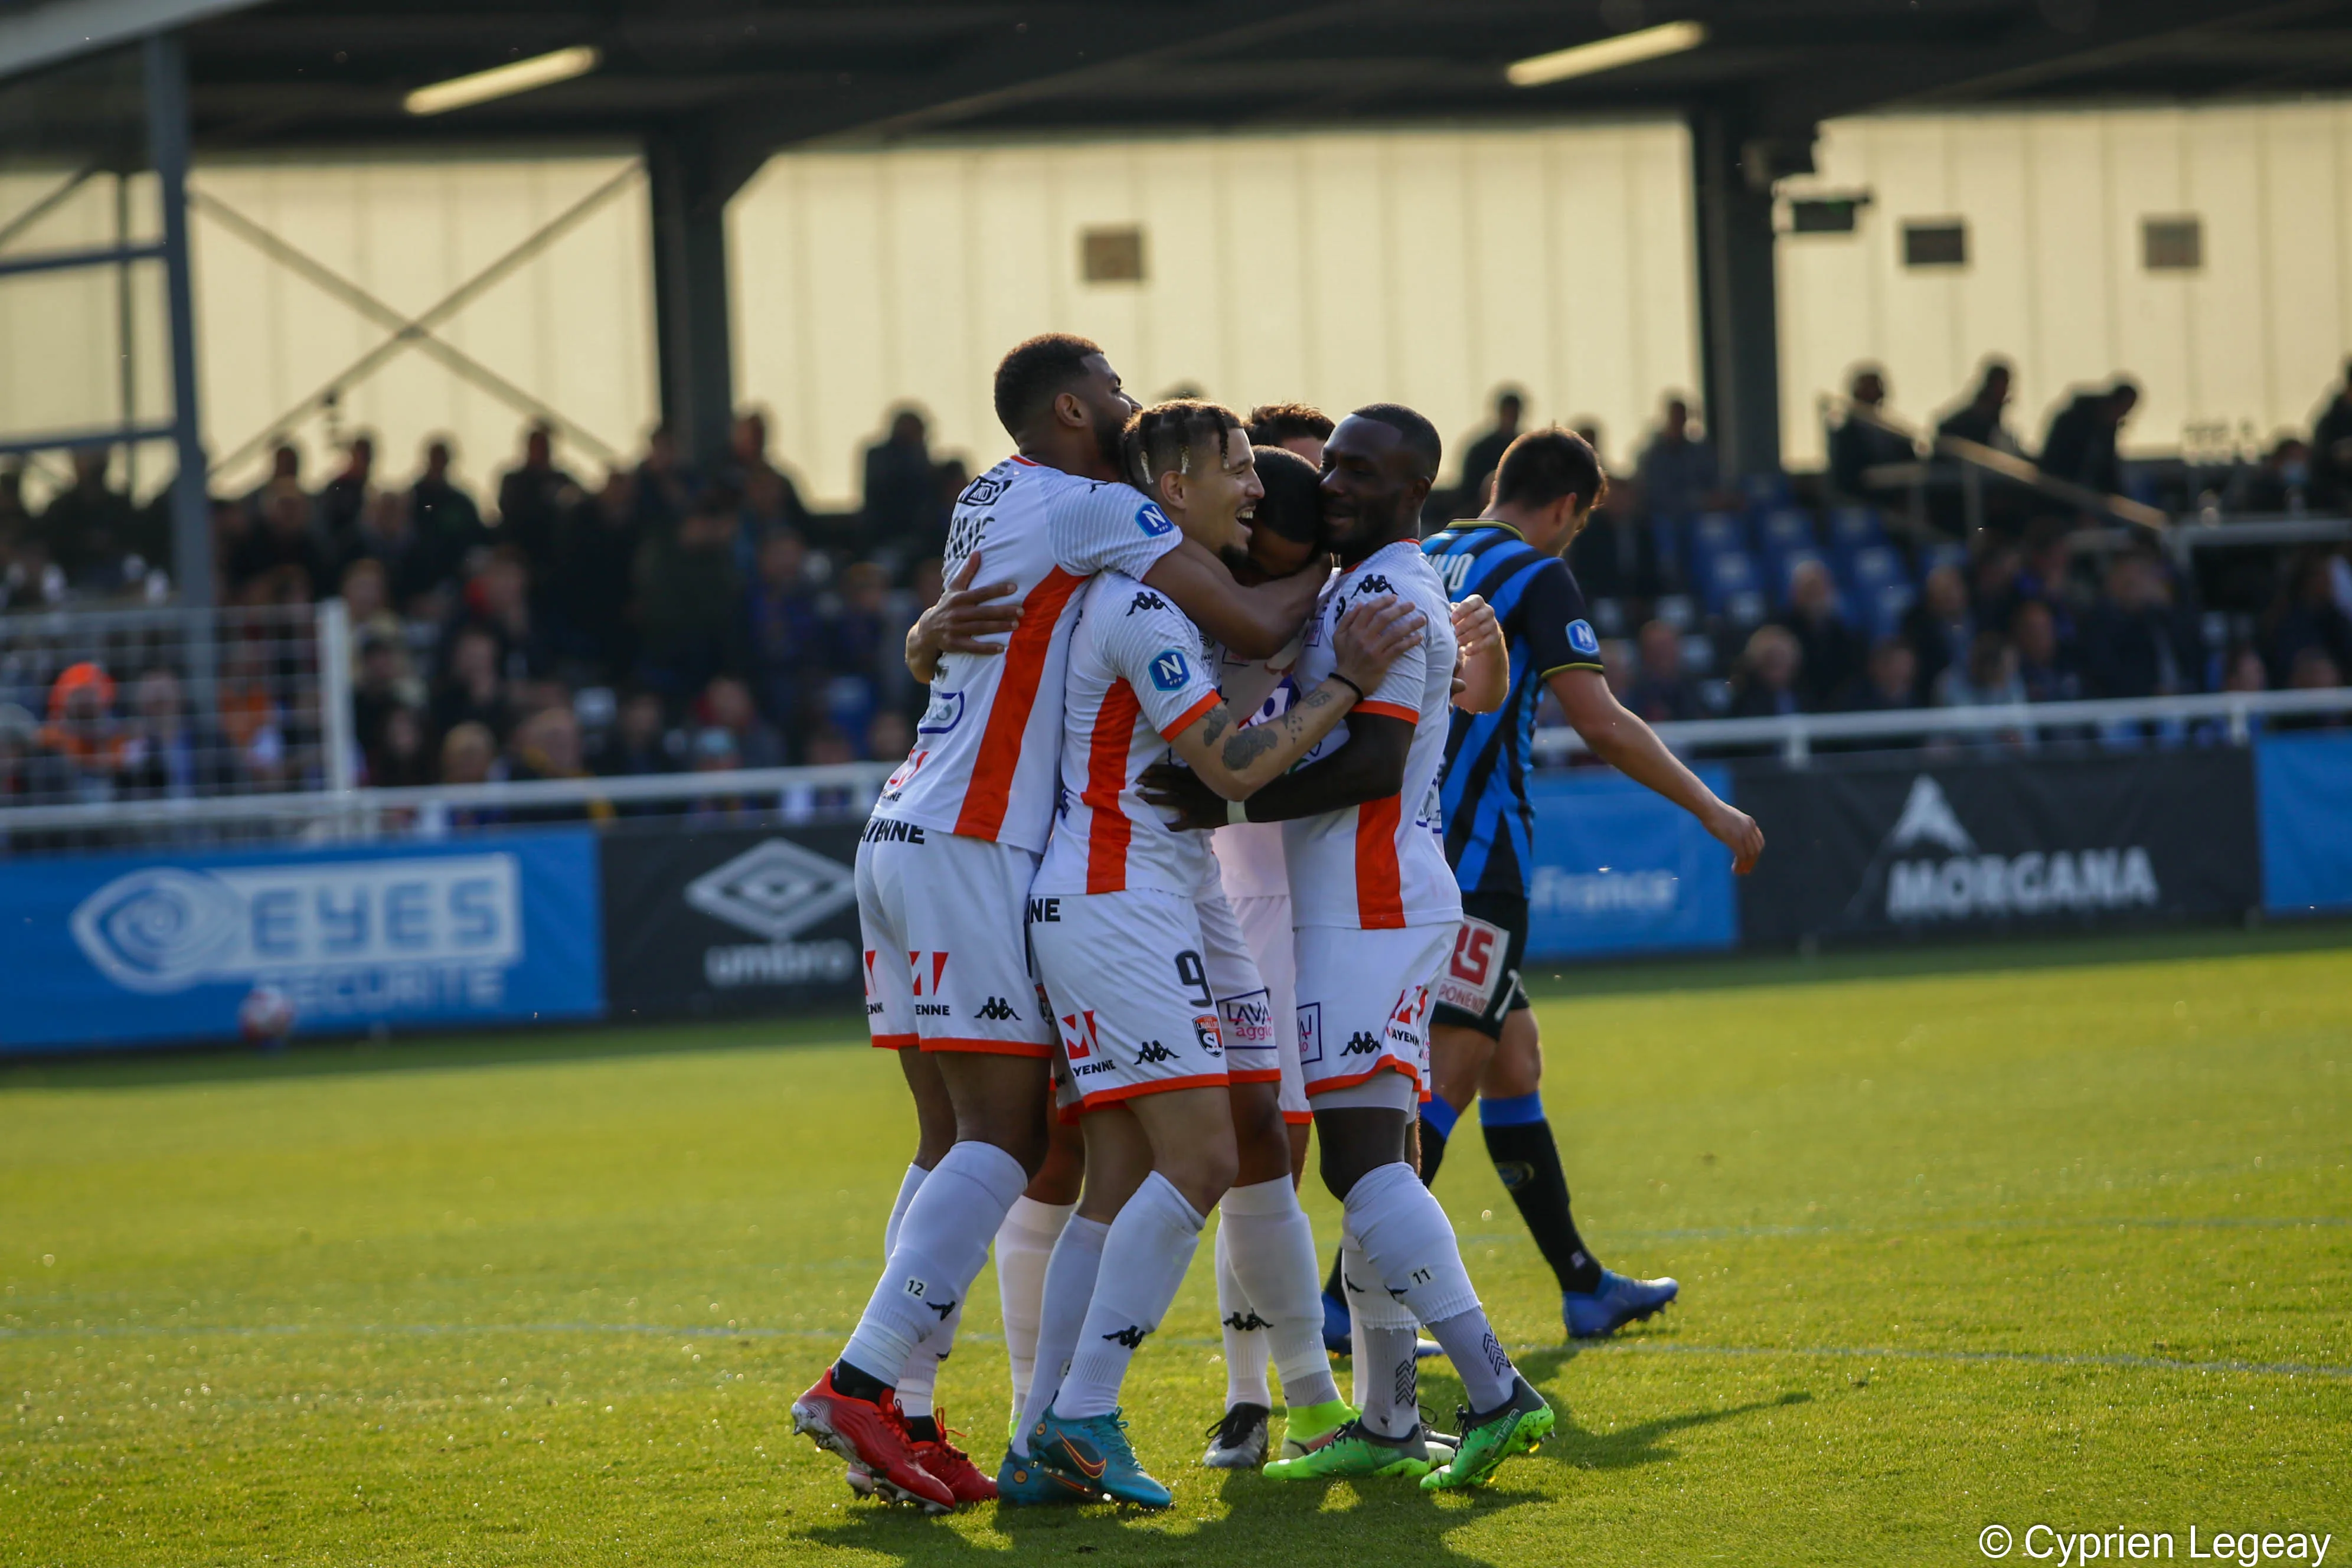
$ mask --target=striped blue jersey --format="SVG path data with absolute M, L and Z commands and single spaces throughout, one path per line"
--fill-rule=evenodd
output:
M 1479 520 L 1458 521 L 1424 542 L 1423 548 L 1454 603 L 1475 593 L 1488 601 L 1501 624 L 1509 651 L 1510 684 L 1505 704 L 1492 714 L 1453 713 L 1442 790 L 1445 848 L 1461 889 L 1527 896 L 1532 855 L 1532 813 L 1526 790 L 1536 712 L 1548 677 L 1563 669 L 1601 669 L 1600 645 L 1576 581 L 1562 559 L 1535 549 L 1507 523 Z

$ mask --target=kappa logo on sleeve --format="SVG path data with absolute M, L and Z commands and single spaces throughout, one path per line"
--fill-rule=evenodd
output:
M 1191 668 L 1185 655 L 1178 649 L 1167 649 L 1156 656 L 1151 662 L 1150 674 L 1154 686 L 1162 692 L 1173 692 L 1182 689 L 1191 680 Z
M 1135 514 L 1136 524 L 1146 536 L 1155 538 L 1163 536 L 1173 531 L 1174 525 L 1156 503 L 1146 501 Z
M 1567 637 L 1571 647 L 1577 652 L 1587 657 L 1597 657 L 1601 651 L 1599 639 L 1589 621 L 1579 619 L 1570 623 L 1567 628 Z

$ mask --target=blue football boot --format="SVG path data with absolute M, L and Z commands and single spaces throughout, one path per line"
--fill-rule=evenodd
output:
M 1125 1435 L 1126 1422 L 1118 1412 L 1087 1418 L 1066 1418 L 1052 1410 L 1028 1434 L 1032 1458 L 1040 1464 L 1114 1500 L 1150 1509 L 1166 1509 L 1173 1504 L 1171 1491 L 1143 1470 Z
M 1001 1502 L 1017 1505 L 1083 1504 L 1100 1500 L 1100 1496 L 1092 1487 L 1056 1469 L 1042 1466 L 1033 1458 L 1014 1455 L 1008 1448 L 996 1479 L 997 1494 Z
M 1604 1338 L 1627 1322 L 1648 1319 L 1677 1298 L 1679 1286 L 1675 1279 L 1635 1279 L 1604 1268 L 1599 1289 L 1590 1293 L 1564 1292 L 1562 1298 L 1563 1321 L 1571 1339 Z

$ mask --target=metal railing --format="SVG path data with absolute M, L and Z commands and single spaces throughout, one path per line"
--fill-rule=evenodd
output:
M 2231 743 L 2244 744 L 2259 721 L 2352 712 L 2352 687 L 2320 689 L 2216 693 L 2137 699 L 2084 700 L 1662 722 L 1653 728 L 1678 753 L 1772 746 L 1790 763 L 1805 762 L 1818 742 L 2101 731 L 2126 725 L 2219 722 Z M 1562 727 L 1539 730 L 1532 747 L 1538 763 L 1559 764 L 1590 749 L 1573 729 Z
M 1855 418 L 1908 443 L 1916 453 L 1925 447 L 1927 459 L 1880 465 L 1863 470 L 1863 481 L 1876 489 L 1906 489 L 1912 497 L 1910 521 L 1917 529 L 1927 527 L 1925 494 L 1931 486 L 1956 486 L 1960 489 L 1967 531 L 1972 534 L 1982 526 L 1984 485 L 1988 477 L 2030 489 L 2072 510 L 2097 514 L 2119 523 L 2161 534 L 2173 525 L 2171 517 L 2163 510 L 2123 496 L 2102 492 L 2045 472 L 2024 458 L 1960 437 L 1926 435 L 1864 405 L 1824 393 L 1817 403 L 1825 431 L 1833 432 L 1835 418 Z

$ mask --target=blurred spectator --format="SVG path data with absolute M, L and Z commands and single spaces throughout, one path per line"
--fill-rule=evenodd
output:
M 1651 723 L 1685 721 L 1704 717 L 1696 685 L 1685 675 L 1680 633 L 1664 620 L 1646 621 L 1638 634 L 1639 676 L 1626 694 L 1624 706 Z
M 754 410 L 738 416 L 730 434 L 730 470 L 726 479 L 741 496 L 745 526 L 754 547 L 779 527 L 805 532 L 810 516 L 792 479 L 773 466 L 768 455 L 769 433 L 765 416 Z
M 635 505 L 635 480 L 628 472 L 614 467 L 594 496 L 577 496 L 559 526 L 549 606 L 549 634 L 562 658 L 583 663 L 596 679 L 608 680 L 625 675 L 634 658 L 634 632 L 630 619 L 632 574 L 642 535 Z
M 387 603 L 402 606 L 436 585 L 431 564 L 418 549 L 411 520 L 412 505 L 410 494 L 389 489 L 376 491 L 363 513 L 354 544 L 353 564 L 362 561 L 375 563 L 383 572 Z
M 553 427 L 543 419 L 528 426 L 522 461 L 501 479 L 498 496 L 499 531 L 501 541 L 519 548 L 535 577 L 548 575 L 555 557 L 555 539 L 561 518 L 582 492 L 572 476 L 554 465 L 551 453 Z
M 761 710 L 777 724 L 793 728 L 817 706 L 816 686 L 826 655 L 826 630 L 817 594 L 806 573 L 807 549 L 797 531 L 781 530 L 769 535 L 760 548 L 757 574 L 746 595 L 746 636 L 751 671 Z
M 1465 447 L 1456 509 L 1459 515 L 1471 516 L 1486 504 L 1486 483 L 1497 466 L 1504 452 L 1520 432 L 1525 403 L 1523 394 L 1516 388 L 1506 387 L 1498 391 L 1494 401 L 1495 417 L 1492 426 L 1468 441 Z
M 2249 693 L 2263 691 L 2269 688 L 2268 671 L 2259 651 L 2251 645 L 2242 643 L 2232 647 L 2224 659 L 2222 689 L 2229 692 Z
M 343 571 L 339 592 L 344 603 L 351 630 L 352 650 L 356 654 L 364 637 L 373 633 L 398 638 L 402 630 L 400 621 L 391 609 L 384 569 L 379 561 L 363 556 L 352 562 Z
M 542 708 L 517 726 L 509 752 L 508 778 L 517 781 L 578 779 L 593 776 L 583 763 L 581 730 L 575 712 L 567 701 Z M 520 807 L 509 814 L 511 821 L 610 821 L 615 814 L 610 801 L 592 799 L 580 805 L 539 805 Z
M 2345 668 L 2325 649 L 2316 646 L 2306 646 L 2294 656 L 2286 684 L 2290 689 L 2328 689 L 2343 686 Z M 2340 711 L 2291 716 L 2282 715 L 2274 719 L 2273 727 L 2283 730 L 2311 729 L 2336 730 L 2345 727 L 2346 718 Z
M 873 709 L 901 684 L 897 677 L 903 674 L 904 626 L 891 605 L 887 574 L 877 563 L 860 562 L 845 570 L 826 628 L 835 679 L 828 686 L 826 704 L 832 722 L 850 731 L 862 731 Z
M 227 567 L 227 576 L 240 597 L 249 603 L 282 601 L 289 597 L 305 601 L 334 582 L 330 548 L 314 521 L 310 500 L 289 481 L 277 481 L 264 500 L 260 524 L 244 536 Z
M 422 708 L 425 697 L 421 685 L 408 667 L 406 648 L 397 635 L 373 629 L 362 635 L 353 676 L 353 734 L 365 754 L 373 755 L 380 746 L 382 731 L 391 712 Z
M 856 794 L 850 785 L 795 784 L 783 791 L 779 803 L 781 815 L 788 821 L 804 821 L 824 815 L 837 815 L 856 810 Z M 811 737 L 806 763 L 813 766 L 845 765 L 857 760 L 848 739 L 837 729 L 824 725 Z
M 902 407 L 894 414 L 887 438 L 867 448 L 865 455 L 861 546 L 865 554 L 886 557 L 900 566 L 926 550 L 937 549 L 943 537 L 935 470 L 929 450 L 926 425 L 919 412 Z
M 2314 488 L 2314 468 L 2310 446 L 2290 434 L 2277 439 L 2258 466 L 2242 469 L 2233 480 L 2227 500 L 2228 510 L 2241 512 L 2300 514 L 2309 510 Z
M 1865 471 L 1875 467 L 1916 461 L 1917 454 L 1910 438 L 1887 426 L 1885 406 L 1887 392 L 1883 371 L 1874 364 L 1858 367 L 1850 380 L 1848 416 L 1830 437 L 1830 473 L 1838 491 L 1847 496 L 1882 505 L 1893 505 L 1906 495 L 1902 487 L 1871 486 L 1864 478 Z
M 2344 378 L 2315 417 L 2310 453 L 2311 475 L 2315 503 L 2341 507 L 2352 501 L 2352 361 L 2347 361 Z
M 433 758 L 427 744 L 422 716 L 415 708 L 397 707 L 385 711 L 373 743 L 366 748 L 367 783 L 375 787 L 405 787 L 424 785 L 434 782 Z
M 648 435 L 647 454 L 635 472 L 635 499 L 639 524 L 646 529 L 666 536 L 685 518 L 701 487 L 698 477 L 682 456 L 675 432 L 666 424 L 656 426 Z
M 257 524 L 261 521 L 265 503 L 272 487 L 288 483 L 300 489 L 301 454 L 299 448 L 289 441 L 280 440 L 272 449 L 270 474 L 242 498 L 242 506 L 249 521 Z
M 510 544 L 502 544 L 489 553 L 465 585 L 457 613 L 444 642 L 459 627 L 483 630 L 497 641 L 499 672 L 509 680 L 545 677 L 552 671 L 553 656 L 533 616 L 530 590 L 530 570 L 521 551 Z
M 475 500 L 451 477 L 452 453 L 448 441 L 437 438 L 427 444 L 425 470 L 411 493 L 411 529 L 418 559 L 416 571 L 426 588 L 447 583 L 458 574 L 471 552 L 487 544 L 489 538 Z
M 2071 654 L 2060 641 L 2057 622 L 2048 604 L 2039 599 L 2024 599 L 2016 604 L 2009 622 L 2011 637 L 2016 653 L 2018 676 L 2026 700 L 2037 702 L 2076 700 L 2082 696 L 2081 680 L 2074 667 Z
M 874 715 L 866 729 L 865 755 L 866 760 L 893 762 L 903 760 L 912 750 L 915 731 L 905 714 L 892 710 L 885 710 Z
M 277 692 L 271 647 L 259 637 L 243 637 L 230 643 L 215 693 L 221 731 L 235 752 L 247 786 L 263 790 L 281 789 L 292 782 L 288 731 L 288 713 Z
M 1923 700 L 1946 668 L 1964 664 L 1974 639 L 1976 626 L 1964 580 L 1958 567 L 1948 563 L 1932 569 L 1927 576 L 1920 600 L 1903 616 L 1902 634 L 1912 648 L 1916 674 L 1916 693 Z
M 122 760 L 124 791 L 131 798 L 183 800 L 216 792 L 228 782 L 221 737 L 199 731 L 192 722 L 179 679 L 171 669 L 156 666 L 142 673 L 133 688 L 132 716 Z
M 1791 574 L 1789 611 L 1777 621 L 1793 636 L 1800 647 L 1801 673 L 1797 689 L 1801 706 L 1809 711 L 1829 711 L 1843 702 L 1848 688 L 1860 678 L 1865 646 L 1864 639 L 1845 620 L 1834 584 L 1826 566 L 1816 561 L 1801 562 Z
M 128 751 L 129 736 L 112 711 L 116 691 L 114 679 L 97 662 L 82 661 L 65 668 L 50 688 L 47 722 L 38 732 L 38 744 L 58 765 L 59 777 L 54 787 L 73 803 L 98 803 L 112 799 Z
M 1951 707 L 2023 703 L 2027 694 L 2019 675 L 2016 653 L 2006 637 L 1997 630 L 1988 629 L 1976 635 L 1966 663 L 1947 668 L 1936 684 L 1935 699 L 1937 705 Z
M 1638 476 L 1645 504 L 1653 517 L 1679 517 L 1700 510 L 1718 486 L 1716 455 L 1704 438 L 1690 435 L 1688 404 L 1679 396 L 1667 399 L 1662 426 L 1639 458 Z
M 483 627 L 463 626 L 445 647 L 441 678 L 431 700 L 435 729 L 446 736 L 467 724 L 479 727 L 494 738 L 511 728 L 511 710 L 500 671 L 498 638 Z
M 1734 681 L 1736 693 L 1729 716 L 1736 718 L 1778 717 L 1801 711 L 1796 686 L 1801 671 L 1801 650 L 1796 637 L 1784 626 L 1769 624 L 1759 626 L 1750 636 Z
M 1898 711 L 1919 708 L 1916 658 L 1912 643 L 1899 637 L 1881 637 L 1873 647 L 1866 664 L 1864 680 L 1854 692 L 1848 706 L 1854 711 Z
M 501 776 L 497 742 L 489 731 L 479 723 L 463 722 L 449 730 L 442 741 L 438 783 L 445 785 L 470 785 L 489 783 Z M 427 826 L 427 831 L 472 828 L 498 824 L 506 820 L 506 814 L 496 806 L 457 805 L 440 807 Z
M 1979 382 L 1968 401 L 1938 422 L 1935 434 L 1970 441 L 2011 455 L 2021 455 L 2021 447 L 2005 424 L 2004 411 L 2011 395 L 2012 374 L 2005 362 L 1989 359 L 1983 365 Z
M 713 725 L 695 732 L 689 752 L 689 771 L 699 774 L 731 772 L 741 765 L 732 731 Z M 700 825 L 737 820 L 751 815 L 750 806 L 742 795 L 730 791 L 695 797 L 685 814 L 690 823 Z
M 2142 553 L 2119 554 L 2109 565 L 2105 599 L 2086 620 L 2081 634 L 2085 681 L 2093 696 L 2121 699 L 2175 694 L 2198 689 L 2201 657 L 2189 625 L 2174 606 L 2171 585 L 2158 562 Z
M 2117 447 L 2120 427 L 2137 402 L 2138 389 L 2127 380 L 2119 380 L 2105 391 L 2080 393 L 2052 420 L 2038 464 L 2044 472 L 2104 494 L 2119 493 L 2123 485 Z
M 56 761 L 42 750 L 38 740 L 39 726 L 31 712 L 15 703 L 0 703 L 0 805 L 46 804 L 58 795 L 51 775 Z
M 757 768 L 782 766 L 786 760 L 782 740 L 776 729 L 761 717 L 747 684 L 733 676 L 720 676 L 710 680 L 694 707 L 693 719 L 706 731 L 714 727 L 729 732 L 739 766 Z
M 680 763 L 667 733 L 662 701 L 656 692 L 640 690 L 630 693 L 621 703 L 616 721 L 593 759 L 593 771 L 604 776 L 632 776 L 669 773 L 677 771 Z
M 339 559 L 352 552 L 357 546 L 360 523 L 372 493 L 373 443 L 370 435 L 355 435 L 347 447 L 345 467 L 319 493 L 316 519 L 334 559 Z M 322 588 L 328 578 L 313 579 Z
M 74 484 L 54 495 L 41 517 L 39 531 L 50 560 L 62 568 L 70 583 L 107 594 L 121 587 L 125 554 L 135 553 L 152 563 L 166 555 L 141 536 L 139 521 L 128 496 L 107 484 L 112 449 L 105 447 L 87 447 L 73 451 Z
M 2285 575 L 2283 592 L 2265 618 L 2269 666 L 2274 685 L 2291 685 L 2296 661 L 2306 649 L 2318 648 L 2338 669 L 2352 668 L 2352 619 L 2336 601 L 2330 552 L 2323 547 L 2306 547 L 2295 555 Z
M 642 671 L 645 681 L 677 701 L 701 689 L 715 674 L 743 668 L 741 622 L 728 610 L 741 602 L 742 584 L 735 567 L 736 498 L 721 489 L 699 497 L 674 532 L 653 532 L 641 545 L 635 567 L 636 597 L 640 618 Z

